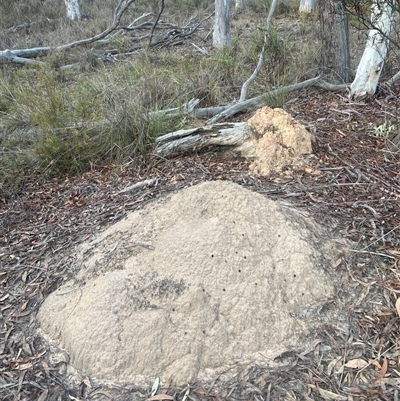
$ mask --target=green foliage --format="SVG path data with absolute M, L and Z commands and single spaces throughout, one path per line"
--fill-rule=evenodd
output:
M 371 122 L 369 131 L 375 136 L 383 139 L 385 145 L 383 149 L 383 154 L 386 161 L 398 160 L 399 155 L 400 151 L 400 139 L 399 126 L 394 122 L 387 120 L 379 125 L 373 125 Z
M 271 108 L 282 108 L 285 104 L 287 100 L 287 94 L 283 92 L 279 92 L 275 94 L 269 94 L 271 95 L 265 97 L 264 103 L 265 105 L 270 107 Z
M 57 74 L 50 70 L 44 69 L 23 69 L 15 72 L 15 83 L 8 86 L 9 97 L 12 97 L 12 104 L 9 104 L 10 110 L 13 114 L 10 123 L 17 125 L 36 126 L 42 132 L 47 133 L 52 130 L 71 124 L 82 119 L 96 119 L 96 112 L 100 101 L 99 94 L 94 91 L 89 82 L 83 79 L 78 79 L 72 84 L 59 82 L 57 78 Z
M 144 57 L 135 64 L 124 66 L 120 71 L 121 75 L 109 75 L 105 69 L 89 79 L 79 76 L 66 75 L 60 82 L 58 73 L 48 68 L 30 69 L 26 68 L 15 71 L 11 80 L 0 80 L 2 118 L 10 140 L 0 142 L 0 152 L 7 156 L 0 157 L 0 167 L 10 172 L 10 164 L 18 153 L 20 161 L 17 169 L 13 169 L 13 174 L 20 174 L 24 167 L 34 165 L 36 170 L 50 174 L 79 173 L 88 168 L 90 164 L 104 164 L 123 163 L 134 160 L 135 164 L 152 163 L 152 156 L 155 138 L 160 134 L 175 129 L 181 128 L 183 119 L 179 117 L 174 119 L 163 117 L 150 119 L 148 111 L 166 107 L 171 96 L 175 96 L 167 69 L 152 68 L 148 57 Z M 21 140 L 15 132 L 31 129 L 30 142 Z M 9 178 L 0 176 L 0 182 L 6 183 Z M 168 79 L 169 85 L 163 85 Z
M 268 41 L 267 54 L 266 67 L 269 73 L 273 73 L 277 75 L 283 74 L 286 69 L 288 62 L 288 58 L 290 55 L 292 44 L 291 38 L 288 36 L 283 38 L 278 35 L 276 29 L 272 26 L 268 34 Z
M 378 137 L 388 138 L 394 134 L 398 132 L 398 127 L 390 122 L 391 121 L 386 121 L 382 124 L 374 127 L 372 129 L 373 134 Z
M 15 72 L 14 83 L 9 84 L 7 91 L 9 101 L 6 106 L 7 114 L 4 119 L 9 131 L 20 129 L 28 129 L 34 127 L 35 133 L 33 140 L 33 156 L 38 166 L 47 168 L 50 164 L 54 172 L 80 171 L 88 160 L 85 155 L 89 149 L 88 136 L 84 129 L 77 130 L 73 128 L 77 121 L 92 122 L 96 120 L 101 99 L 86 80 L 77 80 L 74 85 L 61 84 L 57 79 L 56 74 L 49 70 L 43 69 L 32 70 L 28 69 L 23 69 Z M 6 163 L 8 161 L 3 159 L 2 162 Z M 5 85 L 3 80 L 3 89 Z
M 290 35 L 283 35 L 272 25 L 268 33 L 268 42 L 265 54 L 265 60 L 258 82 L 263 84 L 265 87 L 286 85 L 288 80 L 295 71 L 291 71 L 294 66 L 290 65 L 293 55 L 293 50 L 295 45 L 293 39 Z M 249 47 L 248 54 L 250 59 L 258 58 L 262 50 L 264 42 L 265 28 L 259 28 L 253 33 L 251 41 L 252 46 Z M 252 68 L 255 69 L 255 63 Z

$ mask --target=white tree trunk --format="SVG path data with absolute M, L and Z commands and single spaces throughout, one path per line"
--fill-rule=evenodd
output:
M 301 0 L 299 8 L 299 12 L 310 13 L 312 12 L 315 6 L 315 0 Z
M 362 97 L 366 95 L 372 95 L 375 93 L 383 67 L 388 48 L 388 40 L 394 20 L 393 17 L 393 3 L 386 4 L 385 0 L 375 0 L 371 10 L 371 23 L 372 29 L 370 29 L 365 49 L 357 69 L 356 76 L 351 85 L 350 92 L 350 97 L 355 98 Z
M 67 13 L 67 17 L 71 20 L 77 20 L 81 19 L 80 7 L 79 6 L 78 0 L 64 0 L 66 7 Z
M 244 6 L 244 0 L 236 0 L 235 3 L 236 10 L 237 9 L 242 9 Z
M 226 47 L 231 45 L 230 28 L 230 0 L 215 0 L 215 17 L 213 37 L 213 46 L 217 48 L 221 48 Z

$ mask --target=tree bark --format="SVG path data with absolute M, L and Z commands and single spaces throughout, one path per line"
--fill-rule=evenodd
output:
M 373 27 L 369 32 L 365 49 L 357 69 L 356 76 L 351 85 L 350 92 L 350 97 L 355 98 L 359 98 L 368 95 L 373 95 L 376 91 L 379 79 L 384 63 L 388 49 L 389 37 L 393 23 L 393 5 L 382 0 L 375 0 L 371 10 L 371 26 Z
M 27 65 L 25 64 L 41 65 L 45 65 L 45 63 L 27 58 L 21 57 L 17 55 L 12 51 L 8 50 L 4 50 L 6 51 L 0 51 L 0 64 L 13 63 Z
M 218 48 L 228 47 L 231 45 L 230 26 L 230 4 L 229 0 L 215 0 L 215 17 L 213 39 L 213 47 Z
M 344 7 L 341 1 L 333 0 L 319 0 L 319 17 L 321 29 L 322 46 L 319 72 L 322 79 L 334 83 L 342 83 L 351 82 L 350 56 L 349 41 L 349 35 L 347 15 Z
M 299 12 L 310 13 L 312 12 L 315 6 L 315 0 L 301 0 L 299 8 Z
M 64 0 L 66 7 L 67 13 L 67 17 L 71 20 L 80 20 L 81 18 L 80 8 L 79 5 L 78 0 Z
M 208 146 L 224 146 L 237 147 L 240 152 L 242 144 L 250 137 L 250 130 L 246 121 L 237 123 L 226 123 L 189 129 L 185 129 L 166 134 L 156 139 L 156 156 L 164 157 L 190 150 L 198 150 Z
M 0 51 L 0 64 L 12 63 L 23 64 L 32 64 L 36 62 L 38 64 L 44 64 L 40 62 L 33 60 L 29 60 L 29 59 L 43 55 L 45 55 L 49 53 L 51 49 L 50 47 L 39 47 L 41 48 L 22 49 L 8 50 Z

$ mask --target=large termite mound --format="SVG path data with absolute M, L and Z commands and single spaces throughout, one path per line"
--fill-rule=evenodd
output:
M 163 381 L 171 377 L 178 386 L 194 380 L 210 380 L 223 370 L 236 364 L 249 363 L 269 364 L 279 354 L 294 347 L 303 348 L 313 337 L 313 331 L 320 320 L 326 318 L 319 305 L 333 295 L 333 276 L 329 273 L 331 257 L 337 257 L 337 249 L 316 225 L 290 208 L 230 182 L 217 181 L 204 183 L 183 190 L 148 205 L 108 229 L 91 242 L 84 245 L 80 257 L 80 271 L 75 278 L 47 297 L 38 314 L 42 334 L 50 341 L 68 352 L 71 364 L 82 372 L 103 381 L 145 383 L 159 375 Z

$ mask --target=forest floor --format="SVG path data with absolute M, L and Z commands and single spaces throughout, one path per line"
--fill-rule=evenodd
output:
M 397 131 L 399 98 L 387 99 L 385 94 L 366 101 L 350 101 L 344 92 L 336 93 L 313 89 L 292 93 L 284 108 L 297 120 L 315 125 L 314 157 L 306 167 L 273 174 L 267 177 L 256 177 L 248 170 L 248 161 L 221 154 L 218 149 L 210 148 L 200 153 L 190 153 L 168 160 L 161 161 L 151 169 L 138 171 L 132 167 L 94 169 L 81 175 L 43 180 L 36 175 L 27 176 L 22 187 L 10 197 L 0 199 L 0 312 L 4 324 L 0 339 L 0 394 L 2 400 L 136 400 L 150 398 L 150 391 L 133 386 L 121 388 L 95 385 L 88 377 L 78 389 L 68 388 L 61 367 L 66 361 L 54 365 L 42 341 L 35 333 L 37 312 L 42 300 L 75 273 L 75 253 L 79 244 L 156 198 L 194 184 L 211 180 L 230 180 L 272 199 L 282 199 L 309 213 L 320 223 L 355 244 L 349 258 L 337 261 L 335 268 L 354 290 L 356 300 L 349 311 L 349 330 L 343 333 L 328 326 L 320 328 L 314 348 L 307 353 L 282 355 L 287 367 L 279 371 L 260 366 L 253 366 L 228 383 L 216 382 L 207 384 L 190 383 L 187 388 L 164 387 L 161 392 L 177 399 L 214 400 L 397 400 L 400 381 L 399 317 L 395 305 L 400 289 L 399 265 L 400 255 L 400 164 Z M 123 189 L 146 179 L 154 179 L 153 184 L 128 191 Z M 248 120 L 249 114 L 237 116 L 236 120 Z

